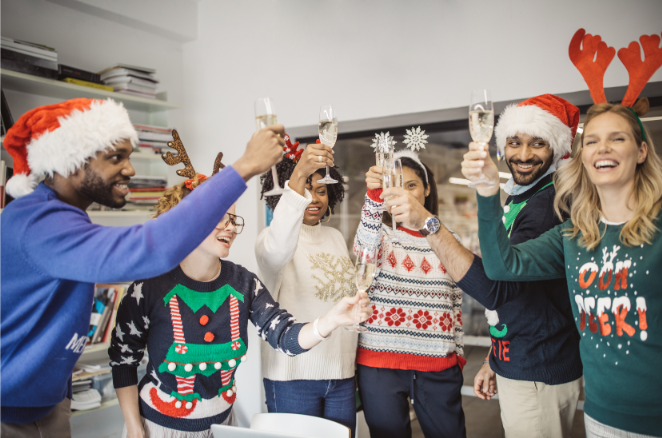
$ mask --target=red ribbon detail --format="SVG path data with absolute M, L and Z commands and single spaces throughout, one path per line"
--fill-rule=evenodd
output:
M 195 181 L 196 180 L 192 178 L 185 181 L 185 185 L 189 190 L 193 190 L 193 184 Z M 208 177 L 202 174 L 198 174 L 197 177 L 198 182 L 200 183 L 206 180 L 207 178 Z

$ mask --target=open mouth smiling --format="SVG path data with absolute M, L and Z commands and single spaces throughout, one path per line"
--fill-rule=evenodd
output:
M 603 159 L 596 161 L 594 164 L 594 168 L 598 170 L 605 170 L 607 171 L 618 166 L 620 164 L 616 161 L 611 159 Z

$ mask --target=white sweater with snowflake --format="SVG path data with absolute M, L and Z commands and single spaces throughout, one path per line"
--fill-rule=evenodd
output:
M 452 279 L 430 246 L 426 238 L 416 231 L 399 227 L 395 234 L 399 241 L 394 243 L 386 242 L 384 238 L 393 234 L 392 228 L 382 224 L 382 213 L 378 209 L 384 202 L 379 198 L 380 190 L 368 190 L 354 244 L 355 254 L 360 244 L 379 247 L 378 263 L 374 280 L 368 292 L 375 310 L 367 325 L 368 331 L 360 334 L 357 363 L 371 367 L 425 371 L 441 371 L 456 365 L 464 367 L 462 315 L 462 292 Z
M 312 200 L 312 195 L 306 190 L 304 197 L 290 189 L 288 181 L 285 185 L 285 190 L 275 210 L 271 224 L 258 237 L 255 250 L 261 278 L 276 301 L 302 322 L 309 322 L 327 313 L 343 296 L 353 296 L 356 291 L 354 284 L 354 270 L 345 241 L 338 230 L 320 225 L 309 226 L 302 223 L 305 210 Z M 275 352 L 265 341 L 262 345 L 262 370 L 265 378 L 278 381 L 343 379 L 354 377 L 357 340 L 357 334 L 343 329 L 337 329 L 326 340 L 304 355 L 289 357 Z

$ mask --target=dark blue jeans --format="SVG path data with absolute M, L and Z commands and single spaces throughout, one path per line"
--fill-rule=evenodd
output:
M 410 398 L 425 438 L 466 438 L 465 419 L 462 407 L 461 389 L 463 384 L 462 373 L 458 365 L 440 372 L 424 372 L 408 370 L 377 368 L 359 365 L 357 372 L 359 389 L 366 419 L 372 438 L 411 438 L 412 434 L 409 412 L 409 400 Z
M 268 413 L 288 413 L 308 415 L 328 419 L 344 425 L 351 429 L 352 438 L 355 436 L 356 418 L 355 378 L 336 380 L 309 380 L 275 381 L 264 378 L 264 383 Z

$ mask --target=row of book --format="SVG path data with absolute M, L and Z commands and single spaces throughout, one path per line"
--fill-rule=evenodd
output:
M 110 341 L 111 334 L 114 327 L 118 306 L 126 290 L 125 286 L 119 285 L 96 285 L 88 335 L 88 344 L 96 344 Z
M 100 72 L 100 79 L 105 85 L 113 88 L 115 92 L 143 97 L 147 98 L 156 99 L 156 89 L 159 82 L 154 76 L 156 71 L 153 69 L 122 64 L 111 67 Z
M 136 175 L 132 177 L 128 185 L 129 189 L 129 193 L 127 196 L 127 204 L 125 207 L 126 210 L 153 210 L 158 203 L 158 201 L 165 192 L 167 185 L 167 178 L 159 176 Z
M 155 76 L 156 71 L 152 69 L 124 64 L 118 64 L 96 73 L 58 63 L 58 52 L 53 48 L 43 45 L 6 37 L 2 37 L 0 45 L 2 68 L 51 79 L 56 79 L 73 84 L 152 99 L 156 99 L 156 92 L 158 81 Z
M 134 124 L 139 139 L 138 150 L 134 150 L 134 152 L 145 153 L 160 153 L 164 152 L 169 148 L 167 143 L 173 141 L 172 133 L 172 129 L 149 125 L 139 124 Z M 169 149 L 173 152 L 175 150 Z

